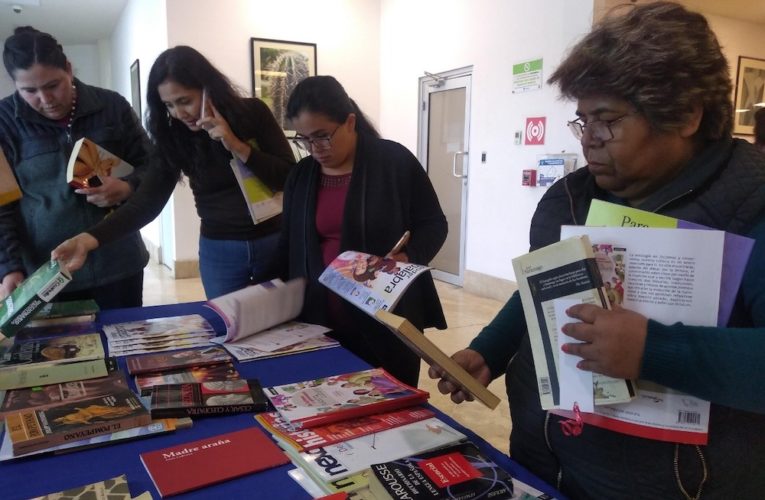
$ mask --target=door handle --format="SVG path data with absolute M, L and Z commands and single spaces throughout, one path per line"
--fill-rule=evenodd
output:
M 453 158 L 453 168 L 452 173 L 454 177 L 459 178 L 466 178 L 467 176 L 464 171 L 464 167 L 463 169 L 463 173 L 458 175 L 457 170 L 457 158 L 468 154 L 470 152 L 468 151 L 458 151 L 454 153 Z

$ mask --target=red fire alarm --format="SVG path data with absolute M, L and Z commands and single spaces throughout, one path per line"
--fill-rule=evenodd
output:
M 536 186 L 537 171 L 534 169 L 524 169 L 522 176 L 522 185 L 531 187 Z

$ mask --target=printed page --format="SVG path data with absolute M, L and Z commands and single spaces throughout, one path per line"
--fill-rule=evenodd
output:
M 319 325 L 297 322 L 288 322 L 234 342 L 223 343 L 223 339 L 212 341 L 223 345 L 238 361 L 245 361 L 289 354 L 338 346 L 338 342 L 324 334 L 331 329 Z

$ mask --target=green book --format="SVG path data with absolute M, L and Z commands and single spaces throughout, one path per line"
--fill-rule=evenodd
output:
M 13 337 L 44 305 L 52 300 L 71 280 L 71 276 L 65 269 L 61 268 L 57 261 L 50 261 L 42 266 L 19 285 L 0 305 L 0 332 L 6 337 Z

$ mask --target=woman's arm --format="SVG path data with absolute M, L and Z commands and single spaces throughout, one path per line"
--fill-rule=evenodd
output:
M 245 163 L 257 177 L 273 190 L 280 191 L 284 189 L 284 184 L 291 167 L 295 165 L 295 159 L 291 148 L 283 132 L 266 104 L 258 99 L 247 99 L 246 102 L 257 132 L 254 138 L 257 147 L 253 147 L 248 159 Z

